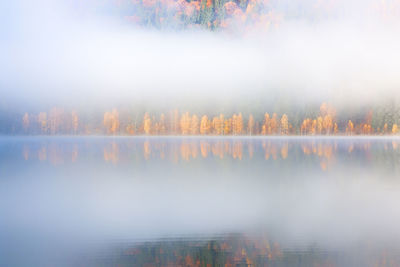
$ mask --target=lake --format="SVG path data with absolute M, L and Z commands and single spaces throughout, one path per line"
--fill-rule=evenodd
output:
M 395 137 L 268 137 L 74 137 L 0 137 L 0 266 L 400 266 L 400 139 Z

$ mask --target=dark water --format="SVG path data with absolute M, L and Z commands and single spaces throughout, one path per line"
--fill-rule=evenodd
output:
M 0 137 L 0 266 L 400 266 L 400 139 L 395 138 L 145 138 L 126 138 Z

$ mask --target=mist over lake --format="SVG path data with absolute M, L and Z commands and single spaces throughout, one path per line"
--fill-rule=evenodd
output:
M 383 254 L 396 255 L 400 234 L 398 227 L 400 219 L 399 197 L 400 187 L 399 178 L 400 142 L 399 138 L 238 138 L 197 137 L 187 138 L 115 137 L 2 137 L 0 141 L 0 184 L 0 210 L 1 262 L 6 265 L 38 266 L 54 263 L 58 265 L 112 264 L 132 256 L 131 263 L 145 261 L 139 254 L 126 254 L 116 251 L 167 246 L 178 251 L 180 246 L 191 247 L 195 241 L 203 244 L 209 242 L 262 242 L 272 242 L 279 247 L 279 254 L 261 259 L 260 263 L 280 266 L 295 266 L 284 261 L 295 252 L 315 262 L 325 259 L 311 253 L 311 249 L 332 256 L 333 263 L 343 266 L 354 266 L 349 259 L 359 264 L 373 265 L 368 256 L 377 261 Z M 248 258 L 255 260 L 251 253 L 257 249 L 247 248 Z M 189 249 L 184 256 L 196 257 Z M 392 258 L 398 263 L 398 256 Z
M 151 267 L 357 267 L 400 266 L 400 0 L 35 0 L 0 1 L 0 267 L 126 266 Z

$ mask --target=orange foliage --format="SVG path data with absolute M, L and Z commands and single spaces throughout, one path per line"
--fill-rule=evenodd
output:
M 187 112 L 183 114 L 182 115 L 180 121 L 180 125 L 181 133 L 182 135 L 186 135 L 189 134 L 191 126 L 191 118 L 188 112 Z
M 120 124 L 119 119 L 119 114 L 117 110 L 113 108 L 112 112 L 105 112 L 103 118 L 103 124 L 106 129 L 107 133 L 115 135 L 118 132 Z
M 152 126 L 152 122 L 150 117 L 148 113 L 146 112 L 144 116 L 143 123 L 143 130 L 146 135 L 147 135 L 151 134 Z
M 236 3 L 231 1 L 224 3 L 224 7 L 226 15 L 230 16 L 233 15 L 233 14 L 238 7 Z
M 397 134 L 399 130 L 398 131 L 398 127 L 397 124 L 393 124 L 392 130 L 392 134 Z
M 194 135 L 198 135 L 199 133 L 199 120 L 197 116 L 198 115 L 193 115 L 191 119 L 190 132 L 190 134 Z
M 346 130 L 346 134 L 349 135 L 353 135 L 354 133 L 354 125 L 352 121 L 350 119 L 347 124 Z
M 211 125 L 211 124 L 207 116 L 205 115 L 204 115 L 201 120 L 200 127 L 200 134 L 202 135 L 206 135 L 210 133 Z
M 22 124 L 20 130 L 26 132 L 57 135 L 58 134 L 99 134 L 104 133 L 110 135 L 124 134 L 129 135 L 138 135 L 142 134 L 151 135 L 245 135 L 287 135 L 291 134 L 310 135 L 335 135 L 339 134 L 356 135 L 389 134 L 398 134 L 398 125 L 385 123 L 383 127 L 374 129 L 372 125 L 372 111 L 367 111 L 364 121 L 356 124 L 350 119 L 340 129 L 336 119 L 336 110 L 328 104 L 324 103 L 319 107 L 319 114 L 314 118 L 304 118 L 299 125 L 289 123 L 289 117 L 284 113 L 279 118 L 277 113 L 270 114 L 265 113 L 262 120 L 256 121 L 251 113 L 246 122 L 245 129 L 242 113 L 234 114 L 230 117 L 220 114 L 209 119 L 207 115 L 200 116 L 186 112 L 179 113 L 177 109 L 173 110 L 166 116 L 162 112 L 159 118 L 146 112 L 141 121 L 124 113 L 121 120 L 119 113 L 116 109 L 103 113 L 103 124 L 95 125 L 91 121 L 84 123 L 85 119 L 81 121 L 76 110 L 66 114 L 62 108 L 52 108 L 49 113 L 41 112 L 37 115 L 24 113 L 22 117 Z

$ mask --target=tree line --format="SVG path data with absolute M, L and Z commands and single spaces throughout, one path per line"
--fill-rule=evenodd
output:
M 239 30 L 246 32 L 256 29 L 263 31 L 277 28 L 287 19 L 299 18 L 306 19 L 312 22 L 317 22 L 323 19 L 335 18 L 346 14 L 346 9 L 340 1 L 325 0 L 297 1 L 263 0 L 117 0 L 94 1 L 96 10 L 114 15 L 126 22 L 141 27 L 147 27 L 159 29 L 180 29 Z M 399 1 L 386 1 L 372 0 L 359 5 L 359 11 L 367 10 L 369 15 L 373 14 L 385 21 L 397 19 L 400 6 Z M 85 5 L 76 1 L 74 7 L 77 12 L 84 13 Z
M 176 109 L 156 115 L 146 112 L 141 116 L 120 111 L 116 108 L 97 115 L 97 119 L 81 119 L 77 111 L 66 111 L 62 108 L 53 108 L 48 112 L 40 112 L 36 114 L 24 113 L 21 119 L 21 130 L 22 134 L 46 135 L 177 135 L 239 136 L 246 135 L 250 136 L 263 135 L 378 135 L 399 134 L 397 119 L 383 123 L 376 123 L 377 112 L 375 116 L 372 110 L 368 111 L 363 120 L 337 119 L 336 110 L 331 104 L 323 103 L 314 117 L 308 117 L 291 119 L 287 114 L 265 113 L 262 118 L 256 119 L 251 112 L 246 117 L 240 112 L 228 115 L 222 114 L 215 115 L 190 113 L 186 111 L 180 112 Z

